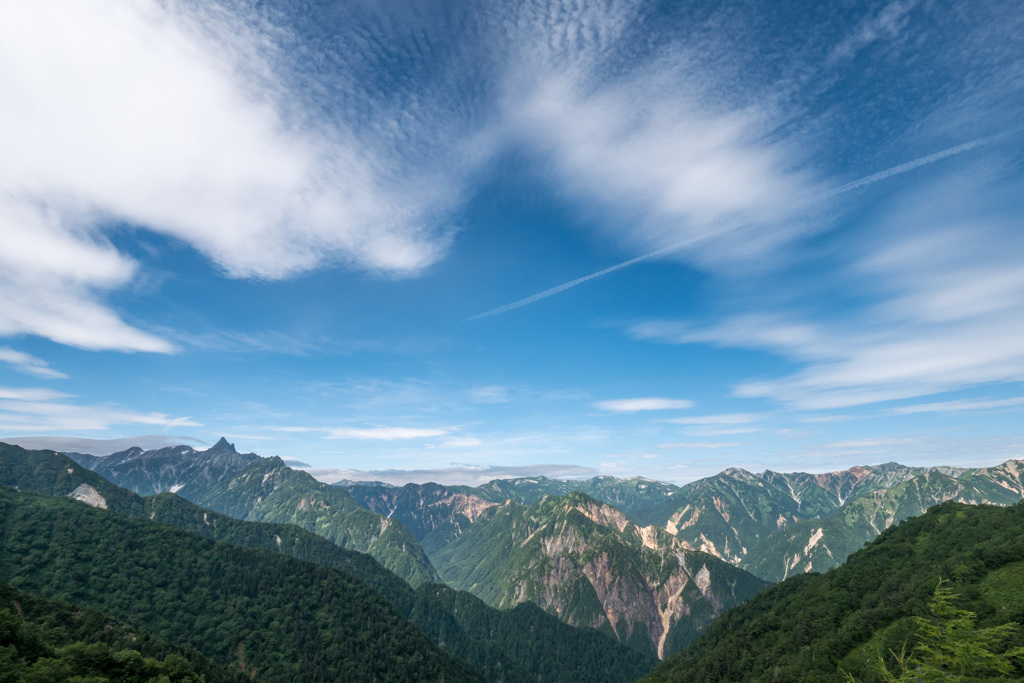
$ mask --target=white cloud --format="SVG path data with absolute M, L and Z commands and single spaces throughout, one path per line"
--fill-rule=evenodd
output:
M 65 398 L 69 398 L 71 395 L 46 389 L 26 388 L 0 387 L 0 399 L 6 400 L 27 401 L 47 401 Z
M 763 417 L 757 414 L 741 413 L 731 413 L 727 414 L 705 415 L 701 416 L 673 418 L 664 421 L 675 424 L 694 425 L 728 425 L 747 424 L 758 420 Z
M 0 347 L 0 362 L 8 363 L 21 372 L 45 379 L 67 379 L 67 375 L 50 367 L 48 362 L 29 354 L 6 347 Z
M 446 485 L 456 485 L 479 486 L 496 479 L 505 479 L 543 476 L 551 478 L 580 479 L 595 476 L 599 473 L 592 468 L 575 465 L 551 464 L 537 464 L 518 466 L 457 466 L 438 468 L 407 470 L 390 469 L 370 470 L 315 468 L 306 470 L 314 477 L 327 483 L 334 483 L 342 480 L 357 481 L 379 481 L 399 486 L 409 483 L 426 483 L 431 482 Z
M 271 431 L 289 433 L 324 433 L 326 438 L 339 439 L 372 440 L 392 441 L 444 436 L 453 430 L 446 428 L 420 428 L 385 426 L 381 425 L 367 428 L 333 427 L 281 426 L 266 427 Z
M 1024 397 L 1005 399 L 968 399 L 920 404 L 890 408 L 888 412 L 901 415 L 934 412 L 955 412 L 977 410 L 986 410 L 1021 406 L 1024 405 Z
M 694 405 L 693 401 L 682 399 L 658 398 L 652 397 L 648 398 L 616 399 L 597 402 L 592 405 L 604 410 L 614 412 L 624 412 L 629 413 L 643 411 L 653 411 L 690 408 Z
M 143 0 L 126 4 L 108 0 L 84 3 L 43 0 L 30 3 L 4 3 L 0 9 L 0 119 L 0 235 L 0 335 L 33 334 L 83 348 L 171 352 L 174 345 L 121 320 L 102 300 L 102 293 L 126 285 L 138 266 L 104 239 L 103 228 L 112 221 L 124 221 L 177 238 L 200 250 L 232 277 L 281 278 L 331 262 L 398 275 L 415 273 L 435 262 L 447 247 L 451 234 L 435 229 L 436 221 L 458 198 L 471 140 L 455 146 L 437 128 L 429 139 L 441 156 L 461 154 L 444 175 L 435 174 L 430 156 L 413 161 L 403 156 L 402 116 L 392 117 L 381 102 L 369 103 L 381 120 L 393 119 L 392 138 L 362 135 L 337 120 L 296 114 L 306 93 L 292 91 L 278 71 L 273 33 L 209 5 Z
M 862 49 L 880 40 L 891 40 L 897 37 L 906 26 L 908 22 L 908 14 L 916 4 L 916 0 L 897 0 L 886 5 L 875 15 L 867 18 L 845 39 L 834 48 L 826 61 L 829 66 L 852 59 Z
M 555 4 L 554 11 L 514 18 L 529 30 L 518 36 L 524 46 L 508 81 L 505 110 L 513 132 L 549 160 L 560 183 L 594 211 L 611 233 L 631 246 L 647 250 L 670 247 L 685 255 L 718 260 L 755 254 L 790 238 L 796 228 L 779 222 L 812 197 L 814 182 L 795 168 L 802 153 L 776 129 L 784 122 L 777 112 L 751 103 L 759 100 L 719 86 L 725 71 L 696 43 L 645 53 L 636 49 L 634 29 L 643 10 L 641 3 Z M 529 13 L 537 8 L 526 2 L 519 11 Z
M 656 447 L 662 449 L 708 449 L 731 448 L 745 445 L 740 442 L 678 442 L 676 443 L 669 443 L 657 444 Z
M 158 412 L 141 413 L 115 405 L 79 405 L 63 401 L 68 395 L 41 389 L 4 388 L 0 388 L 0 431 L 17 432 L 47 432 L 104 430 L 116 425 L 145 425 L 166 427 L 196 427 L 201 425 L 187 417 L 174 418 Z
M 1019 217 L 1021 190 L 1018 183 L 1002 184 L 974 178 L 968 170 L 929 184 L 882 213 L 872 231 L 860 237 L 860 254 L 837 275 L 874 303 L 810 322 L 794 314 L 748 313 L 707 328 L 656 321 L 633 326 L 632 336 L 676 343 L 704 343 L 769 350 L 801 363 L 804 368 L 787 377 L 746 382 L 735 389 L 738 396 L 775 399 L 800 409 L 825 410 L 921 396 L 995 382 L 1024 381 L 1024 241 L 1020 240 Z
M 379 426 L 370 428 L 331 428 L 326 430 L 330 438 L 344 439 L 375 440 L 383 440 L 387 441 L 413 439 L 442 436 L 448 434 L 451 430 L 442 428 L 419 428 L 399 427 Z

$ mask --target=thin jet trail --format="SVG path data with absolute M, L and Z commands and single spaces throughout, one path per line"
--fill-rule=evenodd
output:
M 967 142 L 890 168 L 862 178 L 821 193 L 815 199 L 826 199 L 869 185 L 990 143 L 1007 134 L 1001 133 Z M 588 281 L 630 266 L 682 248 L 700 238 L 695 236 L 688 239 L 639 256 L 522 299 L 466 318 L 469 321 L 490 317 L 523 307 L 567 290 Z

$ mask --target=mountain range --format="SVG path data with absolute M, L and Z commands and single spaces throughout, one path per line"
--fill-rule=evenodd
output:
M 571 681 L 576 680 L 629 681 L 648 670 L 655 661 L 595 631 L 570 627 L 530 603 L 505 611 L 494 610 L 475 597 L 437 584 L 424 584 L 415 590 L 368 555 L 347 549 L 295 525 L 245 522 L 205 509 L 169 492 L 143 498 L 110 482 L 60 454 L 0 445 L 0 489 L 5 507 L 0 523 L 0 581 L 47 599 L 62 600 L 107 613 L 139 629 L 190 647 L 223 666 L 255 668 L 258 680 L 341 680 L 339 665 L 363 673 L 346 678 L 361 681 L 377 670 L 379 680 Z M 208 571 L 218 575 L 213 588 L 202 578 Z M 389 661 L 390 652 L 402 652 L 399 660 Z M 377 632 L 357 626 L 374 623 Z M 343 636 L 344 648 L 330 642 Z
M 494 481 L 479 487 L 410 484 L 402 487 L 362 483 L 330 487 L 274 458 L 242 455 L 223 439 L 206 452 L 179 447 L 148 451 L 132 449 L 103 458 L 71 454 L 109 479 L 144 494 L 170 490 L 202 506 L 244 520 L 296 524 L 343 547 L 367 552 L 411 584 L 446 581 L 453 588 L 469 591 L 497 609 L 525 602 L 535 603 L 568 624 L 598 629 L 639 651 L 664 657 L 691 641 L 721 612 L 746 600 L 767 584 L 796 574 L 831 569 L 891 525 L 946 500 L 1007 505 L 1020 499 L 1024 489 L 1018 460 L 992 468 L 912 468 L 893 463 L 822 474 L 764 472 L 757 474 L 734 468 L 681 487 L 648 479 L 603 477 L 569 482 L 538 477 Z
M 224 439 L 204 452 L 181 446 L 148 451 L 135 448 L 104 457 L 68 454 L 103 477 L 62 492 L 85 503 L 172 524 L 194 535 L 285 554 L 346 573 L 380 595 L 429 640 L 489 680 L 547 680 L 531 661 L 544 647 L 534 644 L 528 656 L 512 656 L 507 643 L 530 637 L 522 625 L 533 621 L 532 629 L 570 628 L 576 639 L 601 638 L 634 655 L 612 650 L 617 680 L 691 645 L 717 618 L 760 594 L 772 582 L 840 566 L 846 558 L 899 522 L 946 501 L 1009 506 L 1024 497 L 1024 466 L 1014 459 L 992 468 L 908 467 L 893 463 L 822 474 L 761 472 L 757 474 L 734 468 L 683 486 L 639 478 L 566 481 L 536 477 L 494 481 L 478 487 L 409 484 L 399 487 L 369 481 L 329 486 L 275 458 L 240 453 Z M 586 661 L 597 661 L 600 640 L 581 648 Z M 103 489 L 110 481 L 145 495 L 140 506 L 124 488 Z
M 279 458 L 263 458 L 253 454 L 241 454 L 223 438 L 207 451 L 197 451 L 188 446 L 178 446 L 146 451 L 136 447 L 104 457 L 70 453 L 71 458 L 109 480 L 144 496 L 169 491 L 206 508 L 243 520 L 296 524 L 341 546 L 367 553 L 414 586 L 441 580 L 416 540 L 404 527 L 359 505 L 342 489 L 321 483 L 306 473 L 289 467 Z
M 580 481 L 562 481 L 538 477 L 495 481 L 480 487 L 448 487 L 448 495 L 461 494 L 472 507 L 509 500 L 530 506 L 544 496 L 561 496 L 575 491 L 614 506 L 639 527 L 654 525 L 677 537 L 686 549 L 703 551 L 772 583 L 808 571 L 827 571 L 897 521 L 921 514 L 931 506 L 950 499 L 973 504 L 1010 505 L 1024 498 L 1024 461 L 1012 460 L 989 468 L 911 467 L 890 463 L 821 474 L 764 472 L 756 474 L 735 467 L 681 487 L 640 478 L 622 479 L 601 477 Z M 424 498 L 422 510 L 415 513 L 432 519 L 431 523 L 445 529 L 444 518 L 430 502 L 430 485 L 409 485 L 402 487 L 351 485 L 346 487 L 359 503 L 384 515 L 392 515 L 414 530 L 410 502 Z M 437 551 L 438 535 L 418 535 L 429 555 Z M 442 533 L 451 536 L 466 527 L 467 518 Z
M 950 500 L 886 530 L 864 548 L 854 552 L 842 566 L 823 574 L 803 574 L 775 585 L 716 621 L 698 640 L 660 664 L 643 682 L 658 683 L 814 681 L 823 683 L 893 681 L 1003 681 L 1024 679 L 1024 548 L 1024 503 L 1006 507 L 968 505 Z M 930 675 L 919 669 L 922 659 L 931 659 L 939 669 Z M 948 591 L 949 601 L 937 607 L 932 600 L 942 587 Z M 982 665 L 987 659 L 1006 670 L 999 674 Z M 918 647 L 930 643 L 928 651 Z

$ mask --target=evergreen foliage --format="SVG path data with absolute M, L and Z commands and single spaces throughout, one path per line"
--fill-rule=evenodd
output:
M 594 627 L 649 656 L 657 653 L 658 643 L 647 626 L 662 629 L 661 612 L 668 594 L 687 606 L 672 615 L 663 651 L 669 654 L 697 636 L 726 607 L 745 601 L 768 584 L 709 555 L 685 549 L 679 541 L 660 529 L 640 530 L 618 511 L 577 491 L 561 497 L 545 497 L 528 507 L 509 501 L 490 510 L 461 535 L 431 558 L 451 586 L 472 592 L 493 606 L 509 608 L 524 601 L 533 601 L 569 624 Z M 617 618 L 614 627 L 607 615 L 614 611 Z M 694 577 L 701 573 L 705 585 L 701 586 Z
M 0 683 L 69 681 L 84 680 L 98 683 L 102 681 L 156 681 L 172 683 L 238 683 L 249 680 L 247 676 L 214 663 L 194 650 L 178 647 L 156 639 L 111 618 L 89 609 L 40 599 L 0 583 Z
M 232 664 L 264 681 L 409 680 L 482 681 L 466 664 L 440 651 L 381 597 L 348 575 L 278 554 L 209 541 L 145 519 L 130 519 L 109 511 L 93 509 L 74 501 L 40 497 L 0 488 L 0 579 L 19 589 L 48 598 L 82 604 L 110 614 L 161 639 L 187 645 L 224 664 Z
M 295 525 L 249 522 L 206 510 L 170 492 L 142 498 L 117 487 L 59 454 L 48 451 L 29 451 L 0 445 L 0 482 L 43 493 L 62 496 L 86 481 L 133 516 L 168 525 L 205 538 L 290 556 L 311 563 L 345 572 L 380 593 L 442 649 L 467 661 L 486 674 L 488 681 L 576 681 L 582 678 L 599 683 L 617 683 L 633 680 L 654 666 L 655 661 L 591 630 L 569 627 L 541 610 L 521 608 L 501 613 L 467 593 L 456 592 L 435 584 L 425 584 L 415 591 L 407 583 L 366 554 L 346 549 Z
M 340 546 L 367 553 L 414 586 L 424 582 L 440 579 L 415 537 L 404 527 L 360 506 L 342 489 L 319 482 L 307 473 L 291 469 L 278 457 L 262 458 L 253 454 L 240 454 L 223 437 L 215 446 L 204 452 L 197 452 L 184 445 L 151 451 L 134 448 L 102 458 L 76 456 L 86 465 L 94 468 L 113 483 L 147 494 L 174 489 L 183 497 L 206 508 L 243 520 L 295 524 Z
M 879 658 L 876 670 L 886 683 L 946 682 L 957 683 L 1006 681 L 1017 669 L 1012 660 L 1024 658 L 1024 647 L 1005 653 L 1001 647 L 1009 638 L 1019 633 L 1020 625 L 1016 623 L 1006 623 L 982 629 L 976 627 L 977 616 L 972 612 L 955 607 L 953 603 L 956 597 L 944 579 L 938 585 L 928 607 L 931 617 L 912 617 L 917 644 L 909 654 L 905 643 L 899 654 L 891 653 L 896 661 L 898 670 L 894 673 L 887 669 L 883 659 Z M 846 674 L 849 683 L 858 683 L 852 675 Z
M 766 590 L 746 604 L 724 613 L 698 640 L 657 667 L 644 681 L 801 681 L 844 681 L 844 671 L 867 683 L 885 680 L 875 665 L 881 655 L 890 671 L 899 671 L 898 653 L 906 642 L 912 652 L 916 630 L 940 579 L 949 579 L 961 595 L 962 608 L 977 615 L 977 628 L 986 629 L 1024 620 L 1024 583 L 1017 580 L 1024 565 L 1024 503 L 1004 508 L 947 502 L 885 531 L 867 547 L 851 555 L 847 563 L 824 574 L 800 575 Z M 1010 633 L 995 652 L 1002 657 L 1024 644 L 1024 635 L 1019 632 Z M 1018 666 L 1009 677 L 1020 678 L 1024 673 Z

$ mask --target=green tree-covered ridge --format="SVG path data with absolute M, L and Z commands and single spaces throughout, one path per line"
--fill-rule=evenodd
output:
M 763 581 L 704 553 L 688 550 L 672 536 L 654 527 L 639 528 L 615 508 L 599 502 L 580 492 L 561 497 L 546 497 L 529 507 L 510 502 L 488 508 L 475 523 L 431 557 L 451 586 L 472 591 L 493 606 L 508 607 L 528 600 L 538 604 L 568 623 L 598 628 L 639 650 L 665 655 L 691 640 L 722 611 L 749 598 L 767 585 Z
M 280 554 L 211 541 L 144 518 L 130 518 L 110 510 L 96 509 L 70 499 L 39 496 L 0 488 L 0 581 L 40 597 L 84 605 L 109 614 L 164 640 L 190 647 L 223 664 L 237 663 L 264 681 L 374 680 L 427 680 L 482 681 L 469 665 L 441 651 L 383 598 L 349 575 Z
M 30 451 L 0 444 L 0 482 L 54 496 L 84 496 L 92 504 L 102 504 L 129 515 L 167 524 L 207 538 L 289 555 L 305 561 L 340 570 L 359 579 L 389 600 L 392 604 L 443 649 L 470 662 L 491 681 L 574 681 L 584 679 L 610 682 L 632 680 L 650 668 L 654 662 L 590 630 L 570 628 L 535 607 L 525 605 L 510 611 L 495 611 L 473 596 L 428 583 L 415 590 L 367 555 L 342 548 L 295 525 L 246 522 L 207 510 L 169 493 L 142 498 L 111 483 L 58 454 L 47 451 Z
M 956 597 L 946 580 L 941 580 L 928 604 L 929 617 L 914 616 L 910 620 L 914 628 L 913 638 L 918 642 L 910 651 L 906 642 L 898 653 L 889 651 L 897 666 L 894 672 L 887 666 L 884 658 L 880 656 L 875 670 L 886 683 L 915 683 L 919 681 L 949 681 L 953 683 L 963 683 L 1006 680 L 1019 672 L 1016 660 L 1024 658 L 1024 646 L 1007 652 L 1003 646 L 1006 641 L 1019 633 L 1021 626 L 1015 622 L 1004 623 L 986 628 L 977 628 L 977 614 L 955 607 Z M 857 683 L 857 678 L 843 671 L 848 683 Z
M 357 504 L 344 490 L 321 483 L 308 474 L 289 467 L 278 457 L 262 458 L 253 454 L 240 454 L 224 438 L 207 451 L 196 451 L 185 445 L 148 451 L 135 448 L 101 458 L 78 454 L 72 456 L 110 481 L 145 495 L 162 492 L 173 492 L 203 507 L 243 520 L 296 524 L 341 546 L 367 553 L 414 586 L 440 579 L 417 540 L 402 525 L 372 512 Z
M 885 680 L 875 665 L 880 656 L 890 672 L 899 670 L 895 654 L 918 646 L 917 617 L 928 617 L 927 605 L 940 579 L 948 579 L 960 597 L 956 608 L 975 613 L 979 630 L 1024 620 L 1024 503 L 1008 507 L 974 506 L 948 501 L 885 531 L 867 547 L 851 555 L 845 564 L 824 574 L 801 575 L 782 582 L 722 616 L 697 641 L 664 662 L 645 681 L 665 681 L 844 681 L 844 671 L 866 683 Z M 1024 645 L 1020 631 L 1000 644 L 999 655 Z M 1018 666 L 1010 678 L 1020 678 L 1024 673 Z
M 173 645 L 88 608 L 44 600 L 13 589 L 0 581 L 0 682 L 21 681 L 47 683 L 70 679 L 74 674 L 92 681 L 168 681 L 172 683 L 218 682 L 241 683 L 250 679 L 235 668 L 218 665 L 195 650 Z
M 598 477 L 581 481 L 559 481 L 541 477 L 494 481 L 479 487 L 447 487 L 444 500 L 462 496 L 461 507 L 468 510 L 509 500 L 530 506 L 544 496 L 581 492 L 621 509 L 638 526 L 655 525 L 675 535 L 689 548 L 705 551 L 771 582 L 808 571 L 824 571 L 841 563 L 847 556 L 893 523 L 923 513 L 929 506 L 948 500 L 1009 505 L 1024 497 L 1024 464 L 1014 459 L 995 467 L 976 469 L 949 467 L 907 467 L 894 463 L 821 474 L 764 472 L 757 474 L 734 468 L 680 487 L 639 478 Z M 379 513 L 392 515 L 412 530 L 430 555 L 468 527 L 467 520 L 453 515 L 446 520 L 431 485 L 409 485 L 400 488 L 348 484 L 347 488 L 358 502 Z M 428 523 L 430 534 L 418 529 Z

